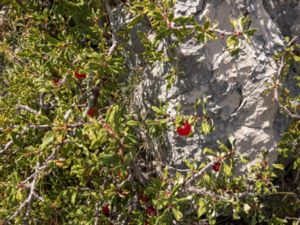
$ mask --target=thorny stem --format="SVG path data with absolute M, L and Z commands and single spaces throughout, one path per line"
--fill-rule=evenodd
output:
M 25 214 L 25 218 L 28 218 L 30 211 L 32 201 L 33 197 L 35 197 L 42 201 L 43 201 L 43 198 L 39 197 L 38 196 L 35 191 L 36 185 L 37 179 L 38 181 L 39 176 L 48 166 L 51 161 L 54 157 L 57 152 L 67 141 L 65 139 L 64 141 L 57 145 L 57 146 L 53 151 L 50 156 L 46 159 L 42 165 L 40 165 L 40 161 L 39 163 L 38 161 L 35 167 L 35 172 L 28 177 L 23 181 L 19 184 L 22 186 L 29 187 L 30 191 L 28 196 L 25 201 L 22 202 L 18 208 L 9 219 L 12 220 L 21 213 L 22 209 L 27 205 L 27 208 Z M 31 180 L 32 178 L 32 180 L 28 186 L 26 184 Z
M 285 67 L 285 60 L 287 52 L 283 52 L 280 58 L 279 68 L 276 75 L 274 84 L 273 93 L 273 98 L 274 100 L 284 112 L 286 112 L 288 116 L 294 119 L 300 119 L 300 115 L 292 113 L 286 106 L 281 103 L 280 104 L 279 98 L 278 89 L 280 86 L 280 78 L 282 75 L 283 71 Z M 291 39 L 291 40 L 285 47 L 285 49 L 293 44 L 297 37 L 295 37 Z
M 225 159 L 233 155 L 234 153 L 233 149 L 232 151 L 231 151 L 224 156 L 222 157 L 217 158 L 214 160 L 210 162 L 197 173 L 193 175 L 190 179 L 185 182 L 185 185 L 188 186 L 195 180 L 199 177 L 200 177 L 206 172 L 217 162 L 223 161 Z

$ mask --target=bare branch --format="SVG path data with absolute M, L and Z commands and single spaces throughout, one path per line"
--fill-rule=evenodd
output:
M 30 185 L 30 192 L 28 196 L 24 202 L 23 200 L 23 202 L 15 212 L 10 218 L 10 220 L 14 219 L 19 213 L 20 215 L 20 213 L 25 206 L 27 205 L 27 208 L 25 216 L 28 217 L 30 209 L 31 202 L 34 194 L 35 185 L 37 180 L 38 176 L 35 176 L 31 184 Z
M 106 11 L 108 15 L 110 23 L 112 35 L 112 43 L 111 47 L 110 47 L 108 52 L 108 56 L 111 56 L 116 48 L 118 44 L 118 39 L 116 30 L 116 23 L 113 15 L 112 10 L 109 4 L 108 5 L 108 1 L 104 0 L 104 4 L 105 4 Z
M 13 141 L 10 141 L 6 143 L 4 147 L 0 152 L 0 154 L 1 154 L 6 151 L 13 145 Z
M 147 178 L 145 176 L 141 171 L 137 164 L 135 164 L 137 163 L 133 161 L 131 164 L 131 168 L 133 175 L 142 185 L 146 186 L 147 182 Z
M 94 225 L 98 225 L 99 223 L 99 218 L 100 214 L 99 209 L 100 202 L 97 202 L 95 205 L 95 220 Z
M 283 112 L 286 112 L 288 116 L 294 119 L 300 119 L 300 115 L 296 114 L 293 114 L 287 107 L 283 105 L 279 102 L 278 101 L 279 106 L 285 111 Z
M 173 22 L 170 23 L 170 28 L 173 29 L 179 30 L 186 29 L 193 30 L 197 28 L 193 25 L 181 26 L 175 26 L 175 23 Z M 208 31 L 209 31 L 225 35 L 234 35 L 234 32 L 223 30 L 215 28 L 209 28 Z
M 32 199 L 34 195 L 35 191 L 35 186 L 38 176 L 36 176 L 33 180 L 31 184 L 30 191 L 29 195 L 27 199 L 27 209 L 25 214 L 25 218 L 28 218 L 30 211 Z
M 59 128 L 57 129 L 64 128 L 64 129 L 71 128 L 79 128 L 83 126 L 84 125 L 89 124 L 89 122 L 77 122 L 79 123 L 69 124 L 68 124 L 60 126 L 55 127 L 54 125 L 50 124 L 29 124 L 21 126 L 25 128 L 25 129 L 29 129 L 29 128 L 33 129 L 44 130 L 49 130 L 53 128 Z M 20 127 L 19 125 L 16 125 L 5 128 L 0 128 L 0 132 L 5 132 L 7 130 L 14 129 Z
M 189 185 L 196 179 L 201 176 L 206 172 L 217 162 L 221 160 L 222 159 L 217 159 L 219 160 L 212 161 L 209 163 L 204 167 L 197 173 L 190 178 L 190 179 L 186 181 L 186 185 L 188 186 Z
M 208 196 L 212 197 L 212 198 L 224 200 L 228 200 L 229 199 L 223 196 L 219 195 L 218 195 L 209 191 L 206 191 L 206 190 L 194 187 L 188 187 L 186 190 L 189 192 L 194 193 L 199 195 Z
M 40 112 L 39 112 L 33 109 L 26 105 L 18 105 L 16 106 L 19 110 L 20 109 L 27 111 L 36 115 L 40 115 L 42 113 Z
M 224 195 L 220 195 L 207 190 L 195 187 L 189 187 L 185 189 L 189 192 L 190 192 L 201 195 L 205 196 L 209 196 L 216 199 L 225 200 L 231 200 L 229 199 L 234 198 L 241 199 L 250 196 L 255 196 L 255 194 L 253 193 L 248 192 L 244 192 L 239 194 L 230 194 L 226 196 Z
M 286 52 L 283 52 L 283 53 L 280 58 L 279 68 L 278 69 L 275 79 L 273 91 L 273 98 L 274 100 L 285 113 L 290 117 L 294 119 L 300 119 L 300 115 L 292 113 L 286 106 L 280 103 L 279 98 L 279 90 L 278 90 L 280 86 L 280 78 L 282 75 L 285 65 Z M 289 41 L 285 47 L 285 49 L 293 44 L 297 38 L 297 36 L 293 38 Z
M 36 183 L 38 179 L 40 174 L 46 169 L 58 150 L 68 141 L 64 140 L 63 142 L 57 145 L 57 146 L 52 152 L 48 158 L 44 161 L 42 165 L 40 165 L 40 162 L 37 162 L 35 166 L 35 172 L 28 177 L 23 181 L 20 184 L 20 185 L 31 188 L 28 196 L 25 201 L 22 202 L 22 203 L 9 219 L 12 220 L 21 213 L 22 209 L 27 205 L 26 213 L 25 214 L 25 218 L 27 218 L 28 217 L 30 212 L 31 204 L 33 197 L 35 197 L 41 201 L 45 200 L 43 198 L 38 196 L 35 192 Z M 32 178 L 32 180 L 29 185 L 25 184 L 27 183 L 31 180 Z

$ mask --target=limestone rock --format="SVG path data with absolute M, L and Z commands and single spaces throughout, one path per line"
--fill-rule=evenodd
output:
M 239 152 L 247 153 L 252 163 L 264 148 L 270 151 L 271 161 L 276 160 L 277 154 L 275 150 L 277 144 L 280 139 L 280 134 L 287 126 L 287 121 L 279 114 L 279 110 L 273 99 L 272 93 L 266 94 L 266 83 L 270 81 L 277 72 L 278 68 L 273 59 L 274 52 L 282 48 L 285 34 L 299 35 L 300 5 L 299 1 L 292 1 L 260 0 L 178 0 L 175 9 L 175 15 L 179 16 L 186 15 L 194 15 L 199 22 L 206 16 L 212 21 L 218 22 L 220 29 L 232 30 L 229 19 L 244 14 L 248 14 L 252 21 L 250 26 L 257 29 L 251 45 L 244 43 L 241 52 L 236 56 L 231 56 L 226 49 L 226 40 L 212 41 L 205 45 L 193 40 L 189 40 L 177 47 L 174 55 L 179 61 L 178 67 L 182 72 L 170 90 L 166 90 L 166 82 L 164 77 L 167 66 L 159 62 L 153 68 L 149 68 L 143 75 L 142 81 L 137 89 L 135 96 L 136 105 L 140 107 L 139 111 L 146 114 L 151 112 L 150 106 L 161 103 L 168 103 L 168 111 L 173 117 L 176 113 L 176 105 L 181 102 L 183 115 L 190 115 L 194 113 L 193 106 L 197 98 L 208 98 L 207 110 L 209 115 L 214 121 L 215 130 L 209 136 L 203 136 L 196 127 L 193 137 L 186 138 L 180 137 L 175 132 L 175 127 L 168 130 L 165 139 L 163 156 L 166 162 L 178 166 L 182 165 L 184 159 L 192 159 L 201 160 L 204 147 L 215 147 L 217 140 L 226 143 L 229 135 L 233 135 L 236 140 L 236 148 Z

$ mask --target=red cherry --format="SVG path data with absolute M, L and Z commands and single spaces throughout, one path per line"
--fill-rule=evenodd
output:
M 109 209 L 109 205 L 107 203 L 102 206 L 102 210 L 103 214 L 107 217 L 109 217 L 110 213 Z
M 234 32 L 234 35 L 237 36 L 241 36 L 242 34 L 242 32 L 241 31 L 238 31 Z
M 60 85 L 60 79 L 58 78 L 54 78 L 52 79 L 52 83 L 55 87 L 56 86 Z
M 189 125 L 188 120 L 187 122 L 186 120 L 182 126 L 177 128 L 177 131 L 178 135 L 183 136 L 187 136 L 192 132 L 192 128 L 190 124 Z
M 221 167 L 221 163 L 219 162 L 215 162 L 212 167 L 212 169 L 216 172 L 218 172 L 219 171 Z
M 86 78 L 86 74 L 82 73 L 79 73 L 79 71 L 75 71 L 74 74 L 77 79 L 85 79 Z
M 118 177 L 122 177 L 122 172 L 123 171 L 119 170 L 117 172 Z
M 94 117 L 96 114 L 96 109 L 92 107 L 93 108 L 89 108 L 86 114 L 91 117 Z
M 152 206 L 148 206 L 146 209 L 146 213 L 149 217 L 157 215 L 156 214 L 156 209 Z
M 143 194 L 139 195 L 139 200 L 143 203 L 147 203 L 149 201 L 149 197 L 146 195 Z

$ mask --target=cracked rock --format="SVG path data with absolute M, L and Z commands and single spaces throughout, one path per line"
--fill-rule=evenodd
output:
M 198 127 L 194 128 L 194 136 L 186 138 L 180 137 L 175 133 L 176 127 L 171 127 L 166 134 L 162 150 L 163 160 L 178 167 L 182 166 L 185 159 L 195 159 L 201 161 L 203 157 L 202 152 L 205 147 L 215 147 L 217 140 L 226 143 L 229 135 L 233 135 L 236 140 L 236 150 L 247 154 L 250 158 L 250 164 L 254 162 L 263 149 L 268 149 L 270 153 L 270 163 L 277 159 L 276 145 L 280 139 L 280 134 L 287 126 L 287 121 L 280 119 L 281 116 L 271 94 L 265 94 L 266 82 L 271 81 L 278 68 L 273 59 L 273 54 L 283 46 L 284 35 L 292 33 L 299 35 L 300 7 L 299 1 L 288 1 L 283 5 L 282 1 L 270 0 L 216 0 L 204 1 L 178 0 L 175 9 L 175 15 L 194 15 L 200 22 L 202 17 L 208 17 L 212 21 L 218 22 L 220 29 L 231 30 L 230 19 L 246 13 L 251 17 L 251 26 L 258 30 L 254 35 L 251 45 L 244 43 L 241 51 L 235 58 L 226 51 L 226 40 L 211 41 L 204 46 L 192 40 L 188 40 L 176 48 L 174 55 L 178 60 L 178 68 L 182 74 L 178 76 L 170 91 L 166 89 L 165 73 L 167 66 L 160 62 L 145 72 L 134 96 L 136 105 L 140 106 L 140 112 L 148 112 L 151 105 L 158 105 L 162 103 L 168 103 L 168 111 L 172 116 L 176 116 L 176 107 L 179 102 L 182 106 L 182 115 L 194 115 L 193 107 L 197 98 L 203 98 L 209 96 L 207 106 L 208 113 L 214 122 L 215 129 L 210 135 L 204 136 L 200 132 Z

